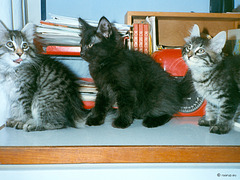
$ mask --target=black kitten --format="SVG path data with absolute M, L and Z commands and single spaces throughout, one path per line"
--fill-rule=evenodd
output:
M 81 55 L 89 64 L 89 70 L 98 90 L 95 107 L 92 109 L 92 113 L 88 118 L 86 124 L 89 125 L 99 125 L 103 124 L 107 112 L 116 101 L 118 106 L 118 116 L 113 122 L 113 127 L 120 128 L 126 128 L 132 124 L 134 118 L 143 118 L 143 125 L 147 127 L 156 127 L 164 124 L 170 120 L 175 112 L 177 113 L 183 100 L 184 95 L 178 82 L 166 72 L 162 69 L 160 65 L 149 56 L 139 52 L 129 50 L 124 48 L 121 37 L 117 31 L 104 16 L 99 21 L 98 27 L 92 27 L 79 17 L 79 21 L 82 26 Z

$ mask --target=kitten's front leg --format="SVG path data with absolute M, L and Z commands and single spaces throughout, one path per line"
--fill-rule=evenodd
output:
M 117 102 L 118 106 L 118 112 L 119 114 L 117 118 L 113 121 L 112 126 L 116 128 L 126 128 L 130 126 L 133 122 L 133 108 L 135 103 L 134 99 L 135 99 L 133 95 L 130 93 L 124 93 L 118 92 Z
M 18 129 L 23 129 L 23 126 L 25 123 L 29 118 L 29 117 L 27 113 L 26 114 L 23 107 L 17 100 L 15 103 L 14 101 L 12 105 L 11 106 L 11 118 L 9 118 L 6 122 L 6 126 L 8 127 L 12 127 Z
M 228 133 L 231 129 L 233 121 L 234 116 L 237 110 L 237 106 L 234 105 L 234 103 L 223 103 L 220 107 L 220 111 L 219 116 L 215 125 L 210 126 L 210 132 L 213 133 L 220 134 L 224 134 Z M 227 105 L 227 104 L 231 104 L 232 105 Z
M 86 124 L 90 126 L 95 126 L 100 125 L 104 123 L 104 121 L 106 114 L 109 109 L 111 104 L 110 105 L 110 100 L 106 93 L 100 92 L 98 92 L 95 103 L 95 107 L 92 110 L 87 119 Z
M 207 103 L 205 110 L 206 114 L 205 112 L 205 116 L 203 116 L 203 117 L 199 119 L 198 124 L 198 125 L 203 126 L 211 126 L 215 124 L 217 120 L 217 117 L 216 108 L 209 103 Z

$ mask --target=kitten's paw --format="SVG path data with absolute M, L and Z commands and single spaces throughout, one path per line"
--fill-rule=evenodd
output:
M 228 133 L 231 129 L 231 126 L 227 123 L 218 123 L 220 124 L 216 124 L 210 127 L 210 133 L 220 134 L 224 134 Z
M 86 125 L 91 126 L 98 126 L 103 124 L 104 123 L 104 119 L 97 116 L 97 117 L 90 116 L 87 118 Z
M 6 122 L 6 126 L 9 127 L 11 127 L 17 129 L 23 129 L 23 127 L 24 123 L 22 121 L 16 120 L 12 118 L 9 118 Z
M 199 119 L 198 124 L 200 126 L 209 126 L 207 127 L 212 126 L 216 123 L 216 120 L 206 120 L 204 115 L 203 117 Z
M 132 120 L 130 121 L 121 117 L 116 118 L 113 122 L 112 125 L 114 128 L 122 128 L 123 129 L 128 127 L 132 124 Z
M 39 131 L 43 130 L 43 127 L 38 125 L 34 120 L 30 120 L 26 122 L 23 126 L 23 130 L 27 132 L 34 131 Z
M 143 120 L 142 125 L 148 128 L 152 128 L 160 126 L 168 122 L 172 117 L 172 116 L 165 114 L 167 115 L 163 115 L 158 117 L 147 117 Z

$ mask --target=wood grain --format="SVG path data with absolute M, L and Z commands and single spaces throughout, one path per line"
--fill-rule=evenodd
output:
M 155 12 L 133 11 L 128 11 L 125 16 L 125 23 L 130 25 L 135 22 L 142 21 L 148 16 L 156 16 L 156 29 L 157 45 L 170 46 L 183 46 L 185 43 L 184 38 L 189 36 L 189 29 L 191 29 L 194 24 L 198 24 L 200 28 L 200 31 L 210 35 L 214 36 L 221 31 L 226 31 L 232 29 L 240 28 L 240 14 L 228 13 L 195 13 L 173 12 Z
M 232 13 L 197 13 L 179 12 L 157 12 L 139 11 L 128 11 L 125 15 L 125 23 L 131 25 L 133 16 L 134 17 L 138 17 L 136 16 L 142 17 L 153 16 L 167 18 L 165 17 L 180 18 L 198 18 L 205 19 L 212 18 L 222 20 L 234 20 L 239 21 L 240 17 L 240 14 Z
M 60 146 L 54 146 L 50 147 L 40 146 L 35 147 L 31 146 L 32 147 L 0 147 L 0 164 L 61 164 L 84 163 L 240 163 L 240 146 Z

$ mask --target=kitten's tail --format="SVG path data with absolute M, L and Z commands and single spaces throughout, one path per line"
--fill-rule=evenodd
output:
M 188 71 L 184 77 L 179 83 L 179 86 L 180 92 L 182 96 L 182 98 L 185 98 L 190 97 L 190 96 L 195 90 L 193 85 L 192 76 L 190 71 Z
M 71 98 L 71 104 L 72 106 L 69 112 L 71 113 L 69 114 L 72 120 L 72 126 L 77 128 L 81 128 L 85 127 L 86 120 L 87 116 L 88 115 L 90 111 L 89 111 L 85 109 L 84 110 L 82 99 L 81 101 L 81 97 L 77 98 L 77 96 Z
M 238 122 L 234 122 L 233 125 L 233 129 L 236 131 L 240 132 L 240 123 Z

